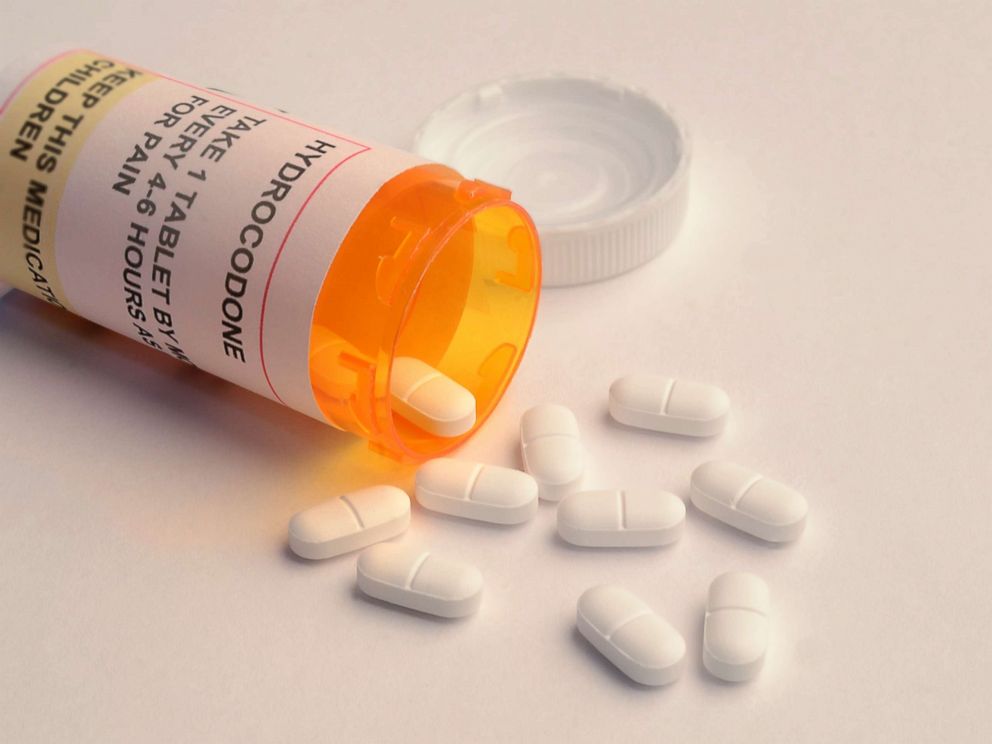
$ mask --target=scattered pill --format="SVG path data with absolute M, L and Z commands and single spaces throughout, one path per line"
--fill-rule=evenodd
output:
M 762 476 L 734 463 L 723 461 L 711 461 L 698 466 L 691 476 L 691 501 L 699 510 L 740 530 L 770 542 L 787 542 L 799 538 L 805 526 L 808 506 L 803 495 L 783 484 Z
M 645 374 L 635 374 L 618 379 L 611 385 L 609 393 L 609 410 L 612 417 L 619 422 L 635 427 L 676 434 L 701 437 L 718 434 L 724 429 L 730 406 L 729 398 L 723 390 L 712 385 Z
M 324 559 L 362 548 L 400 534 L 407 528 L 410 518 L 410 500 L 405 492 L 393 486 L 381 485 L 358 490 L 327 501 L 294 515 L 289 524 L 289 544 L 294 553 L 306 559 Z
M 594 647 L 631 679 L 642 684 L 655 686 L 669 684 L 678 678 L 682 669 L 686 648 L 684 639 L 674 628 L 631 592 L 617 585 L 603 585 L 586 590 L 579 599 L 577 609 L 577 625 L 580 632 Z
M 726 681 L 741 682 L 754 678 L 762 667 L 768 641 L 769 590 L 764 581 L 750 572 L 730 572 L 717 577 L 710 585 L 704 623 L 703 644 L 703 664 L 711 674 Z
M 542 404 L 530 409 L 523 415 L 521 423 L 521 438 L 522 456 L 525 468 L 538 481 L 540 498 L 551 501 L 559 501 L 566 495 L 577 490 L 584 474 L 584 453 L 579 437 L 578 425 L 574 415 L 567 407 L 554 404 Z
M 426 509 L 464 518 L 500 524 L 517 524 L 528 520 L 536 514 L 538 506 L 538 485 L 532 476 L 517 470 L 450 458 L 438 458 L 422 465 L 416 475 L 415 495 L 418 502 Z
M 579 492 L 566 496 L 557 507 L 557 522 L 559 535 L 569 543 L 589 547 L 644 547 L 666 545 L 677 541 L 682 535 L 685 516 L 685 506 L 682 500 L 674 494 L 663 491 L 632 491 L 608 490 Z
M 455 437 L 470 431 L 476 422 L 476 400 L 470 391 L 421 360 L 411 357 L 399 357 L 394 360 L 391 372 L 390 389 L 393 408 L 398 415 L 425 431 L 443 437 Z
M 479 607 L 483 586 L 483 579 L 479 571 L 473 566 L 458 560 L 442 557 L 416 547 L 389 543 L 379 543 L 360 553 L 357 569 L 357 585 L 367 595 L 387 602 L 433 615 L 450 618 L 463 617 L 474 613 Z

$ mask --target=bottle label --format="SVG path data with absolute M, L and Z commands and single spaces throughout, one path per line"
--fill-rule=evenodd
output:
M 31 70 L 8 71 L 0 82 L 0 280 L 174 357 L 324 421 L 311 390 L 308 359 L 311 318 L 322 281 L 338 248 L 359 213 L 384 182 L 424 160 L 398 150 L 362 142 L 209 89 L 196 87 L 93 52 L 76 50 L 50 58 Z

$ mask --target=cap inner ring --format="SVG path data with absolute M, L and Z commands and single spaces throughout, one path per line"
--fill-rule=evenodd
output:
M 449 165 L 468 177 L 481 179 L 511 189 L 515 200 L 527 209 L 536 223 L 545 248 L 545 284 L 565 284 L 596 280 L 633 267 L 661 250 L 673 234 L 672 219 L 680 221 L 685 202 L 678 193 L 684 185 L 689 155 L 687 133 L 673 114 L 652 99 L 635 90 L 606 81 L 551 75 L 542 77 L 511 79 L 492 83 L 454 98 L 431 116 L 418 133 L 414 147 L 420 155 Z M 666 222 L 664 234 L 652 235 L 650 230 L 631 230 L 629 223 L 642 223 L 646 217 Z M 623 246 L 605 234 L 623 228 L 633 240 L 655 241 L 655 245 Z M 591 255 L 597 251 L 588 239 L 601 234 L 606 242 L 597 250 L 627 255 Z M 560 252 L 566 251 L 564 273 L 557 267 Z M 671 210 L 669 202 L 674 202 L 675 215 L 657 213 Z M 576 273 L 578 259 L 586 265 Z M 575 250 L 568 255 L 569 241 Z M 585 250 L 589 256 L 574 255 Z

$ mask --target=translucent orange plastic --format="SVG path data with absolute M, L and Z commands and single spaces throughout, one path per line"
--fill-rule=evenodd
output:
M 517 368 L 531 334 L 540 291 L 540 254 L 537 233 L 527 213 L 510 199 L 510 192 L 478 181 L 467 180 L 448 167 L 432 164 L 413 168 L 388 181 L 365 207 L 343 242 L 324 281 L 314 314 L 310 345 L 310 370 L 315 398 L 331 424 L 369 439 L 371 448 L 398 459 L 419 461 L 451 451 L 484 422 L 503 394 Z M 393 413 L 389 392 L 392 360 L 403 355 L 419 358 L 471 391 L 478 402 L 474 428 L 458 437 L 445 438 L 426 432 Z

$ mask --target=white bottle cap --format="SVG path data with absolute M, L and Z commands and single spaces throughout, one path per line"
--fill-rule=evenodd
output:
M 544 286 L 572 285 L 599 280 L 630 270 L 661 252 L 677 234 L 685 213 L 688 191 L 689 142 L 687 131 L 672 112 L 639 91 L 602 80 L 550 75 L 533 78 L 512 78 L 491 83 L 459 95 L 435 111 L 418 131 L 413 148 L 421 156 L 450 166 L 469 178 L 478 178 L 513 190 L 514 200 L 527 209 L 537 224 L 542 244 Z

